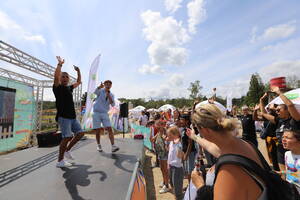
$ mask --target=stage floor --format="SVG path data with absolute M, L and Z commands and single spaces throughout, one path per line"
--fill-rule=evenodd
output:
M 78 200 L 124 200 L 126 196 L 132 173 L 137 160 L 142 158 L 143 152 L 143 144 L 141 140 L 125 139 L 115 139 L 116 145 L 120 147 L 119 151 L 112 154 L 109 140 L 105 138 L 100 140 L 104 151 L 101 153 L 96 151 L 96 143 L 94 139 L 89 139 L 82 141 L 76 145 L 72 153 L 76 159 L 76 164 L 69 168 L 61 169 L 55 166 L 57 161 L 58 147 L 44 148 L 32 148 L 6 155 L 0 156 L 0 200 L 22 200 L 27 199 L 36 200 L 67 200 L 71 199 Z

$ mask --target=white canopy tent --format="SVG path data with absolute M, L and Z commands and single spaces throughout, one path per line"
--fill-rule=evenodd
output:
M 159 109 L 151 108 L 146 110 L 149 112 L 157 112 L 158 110 Z
M 134 108 L 130 110 L 128 111 L 130 112 L 140 112 L 146 109 L 144 106 L 138 106 Z
M 168 104 L 167 104 L 162 106 L 157 110 L 162 111 L 166 111 L 170 109 L 172 110 L 172 112 L 177 108 L 172 105 Z
M 138 119 L 141 115 L 141 111 L 145 110 L 145 107 L 143 106 L 138 106 L 134 108 L 129 110 L 129 118 Z

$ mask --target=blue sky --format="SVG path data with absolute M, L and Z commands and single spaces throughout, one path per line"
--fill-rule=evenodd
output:
M 230 95 L 237 97 L 244 94 L 247 90 L 251 74 L 257 72 L 262 76 L 263 81 L 267 82 L 273 77 L 295 75 L 300 76 L 300 56 L 299 52 L 300 42 L 299 20 L 300 16 L 300 0 L 270 0 L 266 1 L 256 0 L 229 0 L 225 1 L 215 0 L 133 0 L 129 1 L 113 0 L 108 1 L 96 0 L 65 0 L 61 1 L 53 0 L 30 0 L 24 1 L 18 0 L 2 0 L 0 7 L 0 39 L 54 66 L 56 62 L 55 56 L 60 55 L 66 59 L 64 70 L 74 75 L 72 64 L 80 66 L 83 76 L 83 91 L 87 88 L 88 73 L 90 65 L 95 57 L 101 52 L 99 76 L 100 80 L 112 79 L 113 83 L 112 91 L 117 97 L 136 98 L 160 98 L 187 97 L 189 93 L 187 89 L 192 81 L 199 80 L 203 87 L 202 94 L 209 94 L 213 87 L 217 87 L 217 94 L 224 97 Z M 0 66 L 21 73 L 38 78 L 40 77 L 8 64 L 1 61 Z M 49 91 L 47 97 L 54 98 Z

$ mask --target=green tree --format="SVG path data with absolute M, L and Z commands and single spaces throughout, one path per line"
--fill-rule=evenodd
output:
M 43 101 L 43 110 L 54 109 L 56 108 L 55 101 Z
M 202 88 L 204 88 L 200 85 L 200 81 L 198 80 L 195 81 L 190 83 L 190 87 L 188 89 L 190 92 L 190 98 L 194 100 L 198 98 L 201 99 L 202 97 L 201 93 L 200 93 Z
M 250 81 L 249 91 L 247 93 L 244 103 L 248 105 L 252 105 L 252 106 L 258 103 L 260 98 L 264 93 L 265 91 L 265 87 L 261 79 L 261 78 L 258 73 L 254 73 L 256 74 L 252 74 Z
M 292 76 L 287 76 L 286 79 L 286 83 L 287 87 L 292 89 L 295 88 L 299 88 L 300 86 L 300 79 L 299 77 L 295 75 L 290 75 Z

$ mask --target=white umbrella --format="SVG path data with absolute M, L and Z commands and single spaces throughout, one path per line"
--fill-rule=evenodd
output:
M 144 108 L 146 107 L 140 106 L 138 106 L 130 110 L 128 111 L 130 112 L 140 112 L 146 109 Z
M 129 110 L 129 114 L 131 118 L 138 119 L 141 115 L 141 111 L 145 110 L 145 107 L 141 106 L 138 106 L 134 108 Z
M 214 101 L 212 104 L 216 105 L 222 112 L 226 113 L 227 110 L 221 103 Z M 196 105 L 196 109 L 200 107 L 199 106 L 207 104 L 209 104 L 209 101 L 207 100 L 205 101 L 203 101 L 199 103 Z
M 149 112 L 157 112 L 157 109 L 153 108 L 151 108 L 146 110 Z
M 157 110 L 162 111 L 166 111 L 170 109 L 172 110 L 172 112 L 176 109 L 173 105 L 167 104 L 162 106 Z
M 296 89 L 289 91 L 283 94 L 286 96 L 286 97 L 294 103 L 297 110 L 300 111 L 300 88 Z M 280 97 L 277 97 L 271 101 L 267 106 L 270 104 L 284 104 L 284 103 Z

